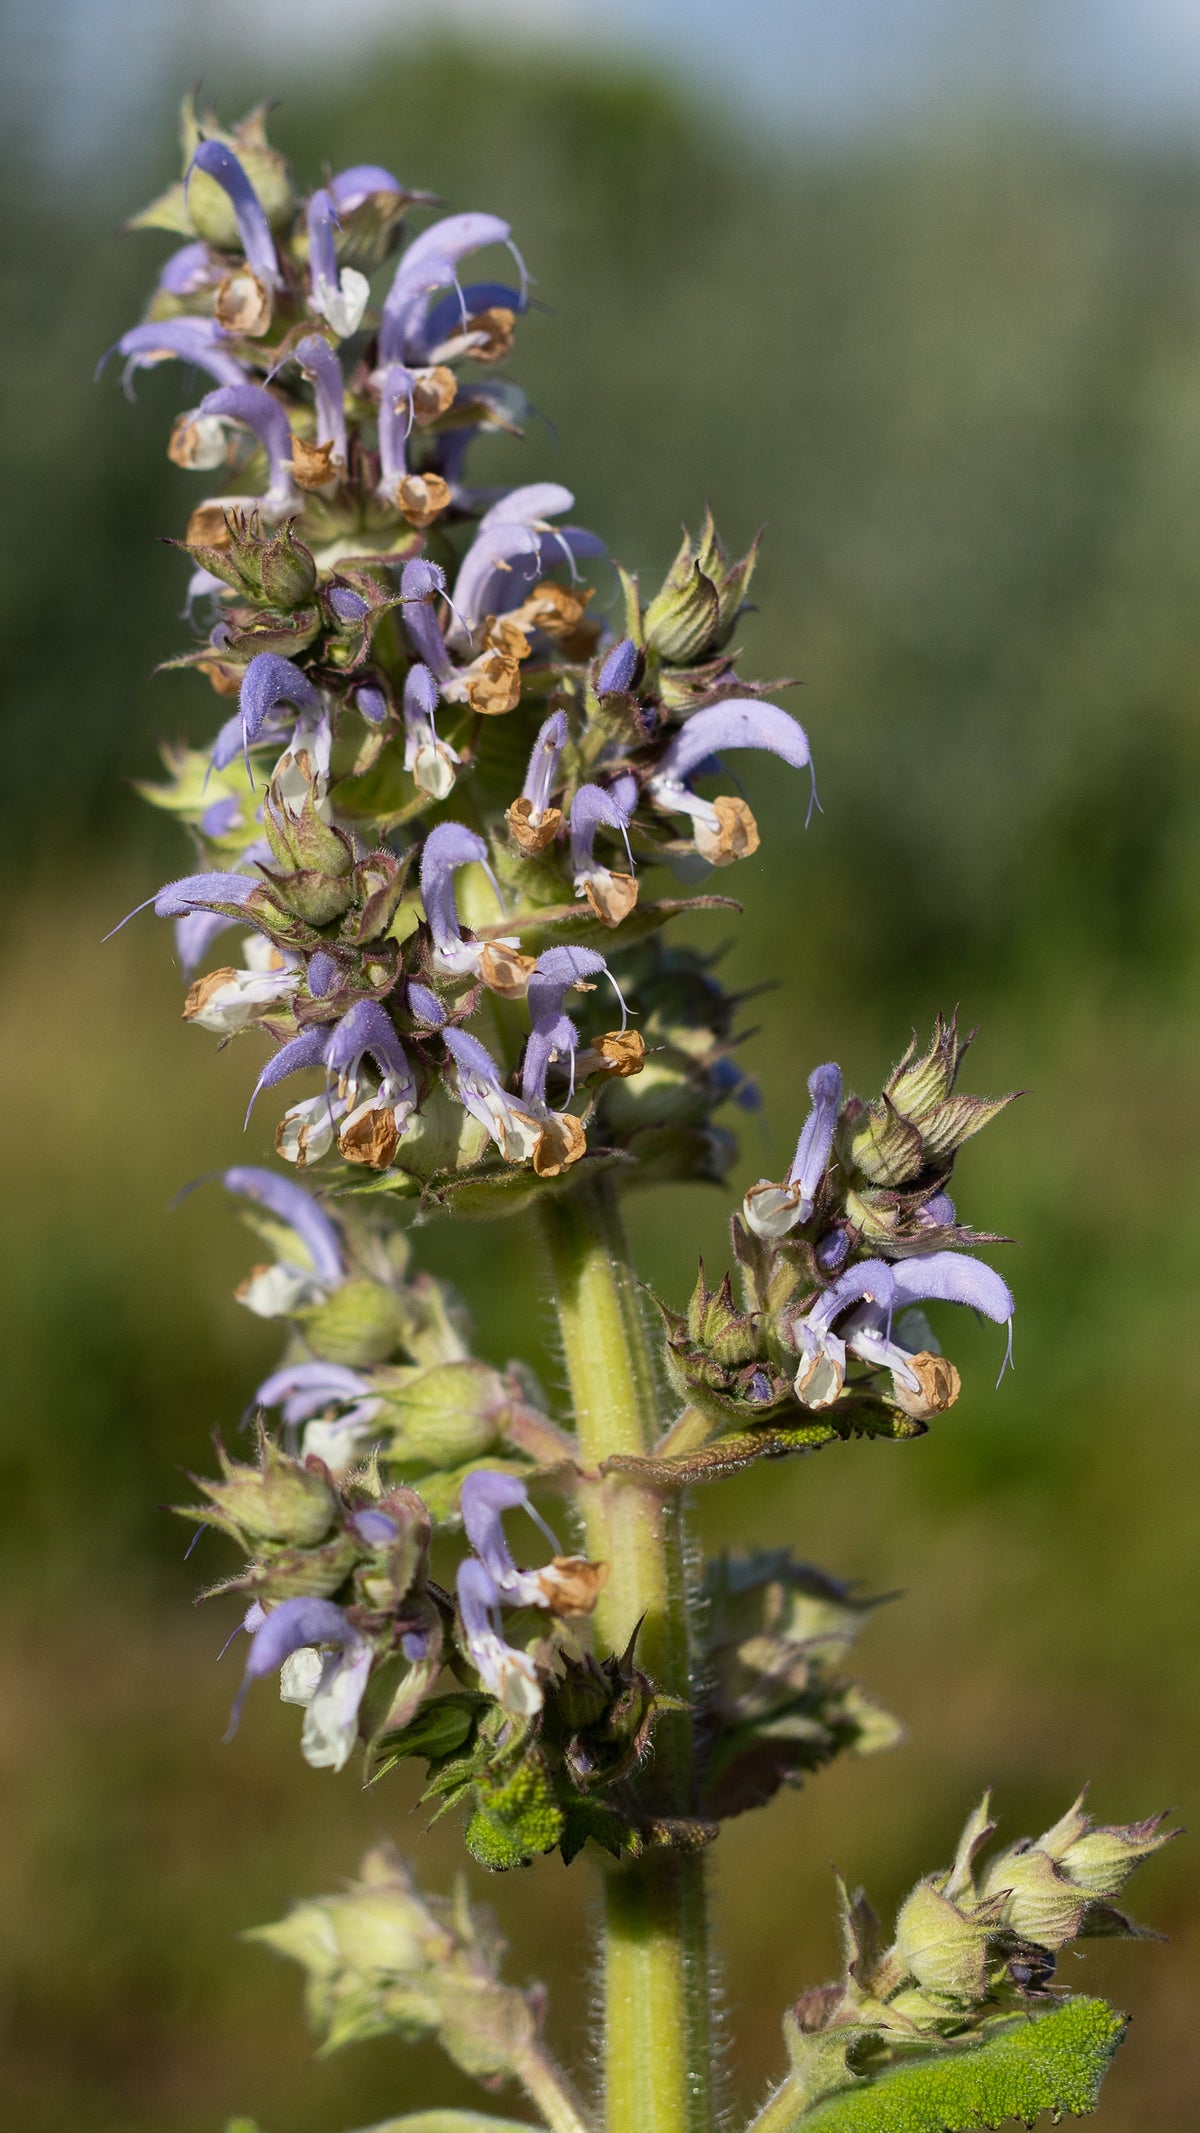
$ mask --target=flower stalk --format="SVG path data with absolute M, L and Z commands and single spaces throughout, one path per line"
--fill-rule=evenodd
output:
M 656 1738 L 654 1784 L 668 1813 L 687 1815 L 693 1807 L 692 1675 L 682 1522 L 685 1510 L 678 1494 L 637 1484 L 626 1474 L 602 1474 L 606 1460 L 649 1453 L 660 1432 L 663 1397 L 614 1189 L 600 1181 L 589 1190 L 545 1203 L 543 1221 L 584 1478 L 581 1496 L 589 1556 L 609 1563 L 610 1577 L 595 1611 L 598 1639 L 615 1652 L 636 1633 L 638 1662 L 680 1707 L 663 1715 Z M 637 1862 L 604 1870 L 605 1935 L 603 1957 L 606 2108 L 610 2127 L 637 2125 L 652 2133 L 706 2133 L 712 2122 L 710 1953 L 703 1853 L 649 1854 Z

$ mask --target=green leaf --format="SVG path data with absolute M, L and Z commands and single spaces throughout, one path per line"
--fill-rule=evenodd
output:
M 416 2113 L 382 2122 L 370 2128 L 362 2129 L 362 2133 L 536 2133 L 528 2123 L 496 2118 L 489 2115 L 465 2110 L 444 2109 Z
M 778 2098 L 770 2120 L 772 2133 L 970 2133 L 1016 2121 L 1030 2127 L 1041 2114 L 1084 2116 L 1096 2109 L 1102 2080 L 1124 2035 L 1127 2020 L 1101 1999 L 1080 1996 L 1030 2015 L 1006 2016 L 985 2028 L 981 2041 L 903 2065 L 818 2102 L 792 2119 L 777 2116 Z

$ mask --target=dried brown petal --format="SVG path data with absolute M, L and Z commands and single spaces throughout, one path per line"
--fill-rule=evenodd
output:
M 227 331 L 246 337 L 262 337 L 271 325 L 273 306 L 271 292 L 248 268 L 243 267 L 228 275 L 221 283 L 216 295 L 214 310 L 217 323 Z
M 563 818 L 561 810 L 555 807 L 548 808 L 535 818 L 533 802 L 525 796 L 519 796 L 505 812 L 514 841 L 523 852 L 530 854 L 540 853 L 554 840 L 562 824 Z
M 562 1615 L 588 1615 L 594 1610 L 600 1592 L 609 1580 L 609 1565 L 605 1562 L 592 1562 L 581 1556 L 556 1556 L 551 1564 L 535 1575 L 552 1612 Z
M 293 434 L 292 445 L 293 475 L 298 487 L 309 490 L 321 489 L 336 479 L 341 469 L 341 460 L 334 457 L 334 446 L 332 440 L 315 445 Z
M 431 473 L 426 475 L 407 474 L 398 482 L 396 493 L 396 504 L 403 518 L 415 528 L 422 528 L 429 524 L 447 508 L 452 498 L 448 485 L 441 476 Z
M 514 950 L 502 943 L 490 943 L 483 949 L 480 961 L 480 975 L 485 985 L 500 997 L 510 999 L 523 998 L 527 992 L 529 979 L 536 966 L 536 959 Z
M 645 1061 L 646 1048 L 644 1039 L 638 1031 L 628 1030 L 602 1034 L 577 1056 L 576 1065 L 577 1078 L 584 1079 L 591 1073 L 604 1072 L 616 1078 L 627 1078 L 642 1071 Z
M 510 352 L 513 344 L 515 315 L 512 309 L 504 306 L 494 306 L 486 309 L 468 319 L 466 329 L 468 334 L 482 336 L 480 343 L 469 351 L 473 359 L 484 364 L 502 361 Z
M 483 643 L 486 649 L 498 654 L 509 662 L 518 663 L 528 656 L 531 648 L 528 638 L 516 618 L 487 616 L 483 625 Z
M 236 985 L 238 980 L 238 972 L 229 966 L 209 972 L 192 983 L 187 993 L 182 1013 L 182 1019 L 191 1020 L 202 1013 L 214 994 L 232 982 Z
M 917 1393 L 905 1386 L 899 1375 L 894 1378 L 894 1397 L 905 1413 L 918 1420 L 927 1420 L 951 1407 L 959 1396 L 961 1384 L 959 1371 L 949 1359 L 924 1351 L 906 1358 L 907 1366 L 920 1379 L 921 1391 Z
M 760 841 L 756 821 L 747 803 L 739 798 L 722 795 L 711 803 L 718 818 L 719 829 L 715 831 L 701 821 L 695 824 L 695 843 L 700 854 L 713 865 L 724 866 L 757 851 Z
M 338 1136 L 338 1149 L 345 1160 L 381 1171 L 389 1167 L 394 1157 L 399 1139 L 394 1110 L 388 1105 L 378 1105 L 363 1110 L 345 1124 Z
M 586 1135 L 582 1122 L 573 1113 L 552 1114 L 546 1121 L 534 1147 L 532 1159 L 533 1169 L 538 1176 L 555 1177 L 580 1159 L 586 1151 Z
M 515 614 L 514 619 L 525 628 L 538 630 L 553 638 L 563 638 L 578 629 L 592 595 L 591 587 L 579 592 L 559 586 L 551 581 L 543 581 L 535 586 Z
M 197 670 L 206 676 L 214 690 L 219 696 L 230 698 L 238 696 L 244 671 L 230 667 L 217 660 L 205 658 L 197 663 Z
M 631 912 L 638 900 L 638 884 L 635 877 L 625 872 L 606 872 L 589 875 L 585 881 L 586 899 L 597 918 L 606 926 L 615 927 Z
M 226 550 L 233 544 L 227 507 L 221 503 L 209 502 L 200 505 L 191 513 L 185 533 L 185 546 L 201 545 Z
M 418 427 L 425 427 L 434 421 L 451 406 L 457 394 L 457 380 L 453 371 L 446 364 L 415 370 L 411 375 L 412 407 L 414 424 Z
M 502 715 L 512 710 L 520 700 L 521 680 L 519 665 L 493 651 L 478 662 L 468 683 L 467 697 L 472 710 L 479 714 L 489 716 Z

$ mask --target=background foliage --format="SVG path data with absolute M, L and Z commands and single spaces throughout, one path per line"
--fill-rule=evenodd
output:
M 780 982 L 746 1055 L 764 1083 L 765 1126 L 749 1125 L 739 1185 L 787 1160 L 807 1071 L 831 1055 L 866 1089 L 941 1004 L 984 1024 L 971 1086 L 1032 1092 L 961 1164 L 961 1202 L 1024 1240 L 1000 1261 L 1018 1294 L 1016 1374 L 993 1395 L 994 1329 L 955 1337 L 968 1395 L 916 1446 L 856 1446 L 744 1477 L 719 1497 L 729 1538 L 785 1541 L 876 1589 L 909 1588 L 867 1640 L 865 1676 L 911 1724 L 911 1743 L 727 1829 L 716 1862 L 738 2092 L 749 2100 L 779 2066 L 778 2009 L 834 1967 L 831 1858 L 886 1904 L 943 1855 L 984 1779 L 997 1783 L 1008 1837 L 1043 1826 L 1084 1776 L 1106 1817 L 1187 1804 L 1199 1758 L 1195 1455 L 1196 1140 L 1200 625 L 1200 168 L 994 124 L 777 165 L 653 81 L 455 52 L 379 63 L 352 89 L 296 86 L 274 126 L 304 174 L 364 157 L 512 220 L 550 311 L 523 330 L 520 370 L 545 418 L 523 446 L 499 444 L 505 478 L 565 478 L 616 554 L 654 579 L 707 495 L 733 544 L 767 520 L 752 667 L 805 681 L 786 701 L 810 727 L 825 813 L 802 835 L 796 787 L 750 772 L 764 850 L 739 870 L 738 975 Z M 25 188 L 9 150 L 0 331 L 8 386 L 0 582 L 8 681 L 1 783 L 8 1215 L 0 1240 L 5 1311 L 0 1796 L 19 1837 L 0 1863 L 0 1931 L 12 2120 L 33 2132 L 211 2128 L 242 2107 L 277 2132 L 319 2133 L 465 2094 L 433 2058 L 380 2045 L 313 2067 L 291 1978 L 233 1935 L 351 1867 L 372 1836 L 421 1837 L 405 1777 L 368 1796 L 298 1763 L 294 1717 L 263 1694 L 233 1749 L 219 1744 L 233 1679 L 211 1665 L 228 1624 L 188 1609 L 198 1570 L 157 1505 L 235 1417 L 273 1338 L 227 1300 L 248 1246 L 215 1193 L 167 1210 L 178 1184 L 229 1160 L 246 1070 L 180 1025 L 168 930 L 146 917 L 102 949 L 105 928 L 184 861 L 127 790 L 161 734 L 206 732 L 212 712 L 196 676 L 145 677 L 178 643 L 183 570 L 153 536 L 179 530 L 192 490 L 161 454 L 179 379 L 145 378 L 136 408 L 89 382 L 94 359 L 137 312 L 156 241 L 113 241 L 113 224 L 174 166 L 166 110 L 159 131 L 75 198 Z M 1138 2015 L 1102 2106 L 1111 2133 L 1185 2128 L 1200 2071 L 1191 2007 L 1200 1932 L 1195 1843 L 1152 1865 L 1138 1899 L 1173 1945 L 1090 1955 L 1086 1981 Z M 490 1890 L 523 1968 L 551 1975 L 558 2043 L 587 2022 L 590 1921 L 584 1879 L 546 1866 Z M 420 1249 L 468 1291 L 489 1353 L 533 1352 L 554 1385 L 533 1258 L 484 1231 L 431 1226 Z M 645 1206 L 645 1273 L 674 1298 L 725 1249 L 719 1196 L 678 1187 Z M 448 1875 L 456 1839 L 442 1827 L 421 1848 L 430 1880 Z M 242 83 L 210 83 L 233 113 Z

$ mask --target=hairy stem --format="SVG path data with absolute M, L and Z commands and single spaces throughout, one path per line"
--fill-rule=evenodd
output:
M 637 1630 L 636 1660 L 660 1691 L 686 1704 L 692 1691 L 681 1509 L 676 1495 L 596 1471 L 614 1454 L 643 1455 L 661 1434 L 661 1396 L 614 1191 L 602 1183 L 546 1203 L 543 1216 L 582 1463 L 593 1475 L 580 1490 L 590 1555 L 609 1564 L 610 1575 L 595 1616 L 598 1646 L 621 1652 Z M 703 1859 L 682 1851 L 649 1851 L 643 1860 L 605 1873 L 605 2053 L 608 2133 L 710 2133 L 712 2121 L 710 1986 Z M 693 1809 L 691 1713 L 682 1710 L 661 1716 L 655 1730 L 651 1812 L 683 1816 Z
M 534 2043 L 525 2047 L 514 2063 L 514 2071 L 552 2133 L 591 2133 L 589 2122 L 572 2083 L 540 2043 Z

